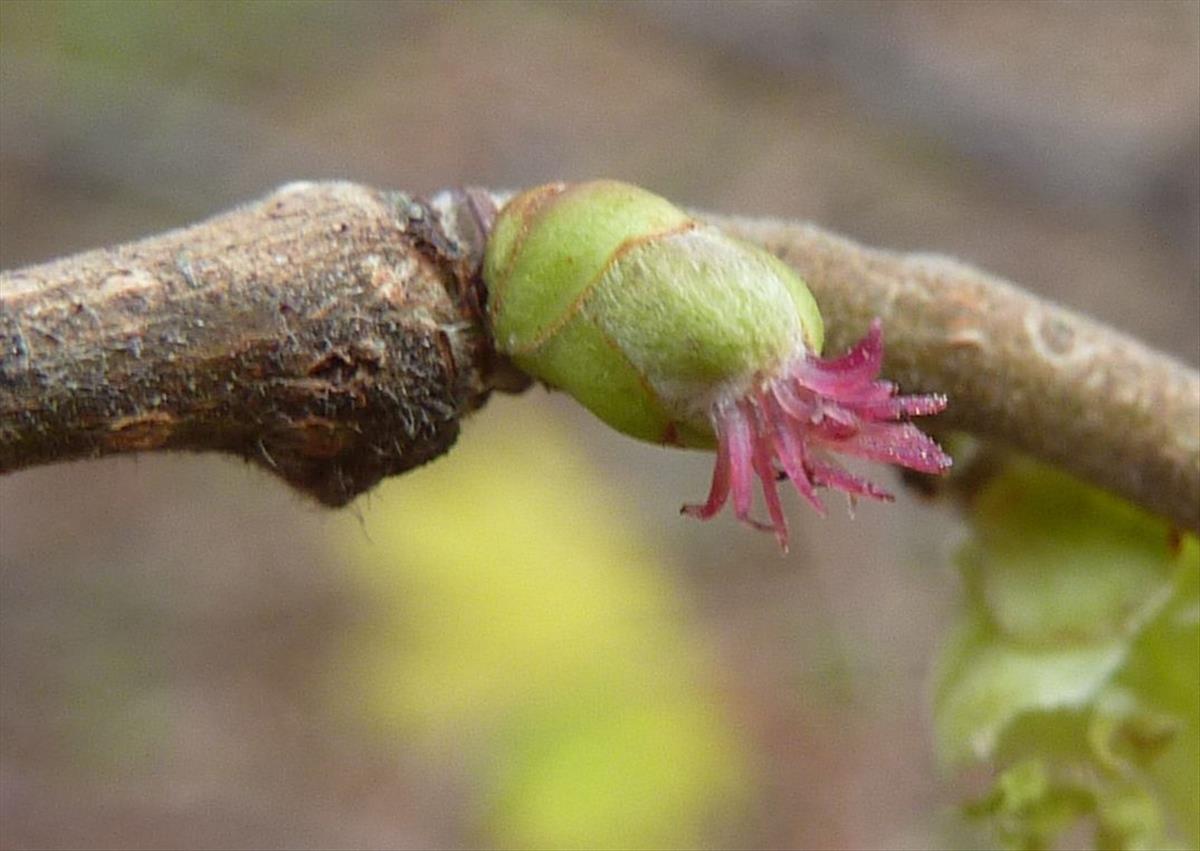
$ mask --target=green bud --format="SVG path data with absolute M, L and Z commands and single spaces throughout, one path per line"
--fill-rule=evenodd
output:
M 715 442 L 709 412 L 715 393 L 744 391 L 756 374 L 774 369 L 801 349 L 819 353 L 824 329 L 815 301 L 802 279 L 774 256 L 691 217 L 662 198 L 637 187 L 613 181 L 594 182 L 543 186 L 518 195 L 500 212 L 485 254 L 484 277 L 489 289 L 489 313 L 498 349 L 525 371 L 548 384 L 568 392 L 608 424 L 622 432 L 650 442 L 711 447 Z
M 615 429 L 649 442 L 718 450 L 708 502 L 683 509 L 701 519 L 712 518 L 731 495 L 738 519 L 773 531 L 786 549 L 787 529 L 775 483 L 783 475 L 820 511 L 825 511 L 816 487 L 834 487 L 855 496 L 889 500 L 891 495 L 836 465 L 826 453 L 839 452 L 932 473 L 944 471 L 951 462 L 935 443 L 902 418 L 939 412 L 947 402 L 942 396 L 896 396 L 896 385 L 877 380 L 883 357 L 882 328 L 877 320 L 860 343 L 839 359 L 820 358 L 825 330 L 818 307 L 805 282 L 778 258 L 698 220 L 645 190 L 615 181 L 547 185 L 519 194 L 499 213 L 486 248 L 483 273 L 488 289 L 488 312 L 497 349 L 527 373 L 570 394 Z M 753 479 L 759 479 L 771 518 L 769 526 L 750 519 Z

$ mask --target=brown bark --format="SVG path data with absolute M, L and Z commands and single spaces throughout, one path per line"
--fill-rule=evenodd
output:
M 866 248 L 812 226 L 783 222 L 711 219 L 729 230 L 766 246 L 800 271 L 809 283 L 828 322 L 827 349 L 838 352 L 851 344 L 874 316 L 883 317 L 886 341 L 885 372 L 909 392 L 935 391 L 947 394 L 951 405 L 936 421 L 1020 449 L 1167 517 L 1183 528 L 1200 531 L 1200 373 L 1116 330 L 952 259 L 930 255 L 902 255 Z
M 477 263 L 482 244 L 479 208 L 499 196 L 449 191 L 430 204 L 349 184 L 299 184 L 195 227 L 0 275 L 0 472 L 72 458 L 154 449 L 214 449 L 234 452 L 271 470 L 329 505 L 342 505 L 386 475 L 412 468 L 452 445 L 460 417 L 482 403 L 491 388 L 518 389 L 524 385 L 495 356 L 482 318 Z M 830 352 L 846 348 L 876 315 L 883 318 L 888 348 L 885 371 L 908 391 L 948 393 L 947 424 L 1030 452 L 1192 529 L 1200 531 L 1200 378 L 1195 371 L 1110 328 L 949 259 L 873 251 L 809 225 L 708 217 L 732 232 L 764 244 L 798 269 L 809 282 L 826 316 Z
M 0 472 L 69 459 L 157 449 L 224 450 L 259 464 L 328 505 L 342 505 L 387 475 L 402 472 L 444 452 L 456 439 L 460 417 L 483 402 L 488 392 L 488 352 L 470 269 L 478 243 L 460 249 L 446 238 L 427 206 L 402 194 L 380 192 L 350 184 L 293 184 L 262 200 L 191 227 L 9 273 L 0 278 Z

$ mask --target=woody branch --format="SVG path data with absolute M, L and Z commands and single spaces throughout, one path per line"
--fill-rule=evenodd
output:
M 385 476 L 417 466 L 451 447 L 461 418 L 482 404 L 492 389 L 518 390 L 525 385 L 494 353 L 484 321 L 478 263 L 484 237 L 473 209 L 503 196 L 449 191 L 428 202 L 347 183 L 292 184 L 261 200 L 194 226 L 0 275 L 0 472 L 78 458 L 147 450 L 220 450 L 241 455 L 330 505 L 344 504 Z M 802 273 L 823 309 L 832 353 L 849 346 L 876 316 L 883 318 L 888 348 L 884 372 L 910 392 L 941 392 L 951 397 L 945 424 L 1021 449 L 1169 518 L 1182 527 L 1200 531 L 1200 374 L 1122 333 L 950 259 L 871 250 L 808 224 L 705 216 L 730 232 L 764 245 Z

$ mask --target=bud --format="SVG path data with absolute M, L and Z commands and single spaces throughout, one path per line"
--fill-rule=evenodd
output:
M 830 451 L 883 461 L 930 473 L 946 470 L 951 461 L 931 439 L 900 418 L 940 411 L 947 401 L 941 396 L 896 396 L 896 385 L 877 379 L 883 354 L 880 323 L 846 355 L 830 360 L 819 358 L 825 331 L 816 302 L 802 279 L 773 255 L 695 219 L 663 199 L 637 187 L 613 181 L 545 185 L 516 196 L 499 214 L 487 246 L 483 275 L 489 291 L 488 311 L 497 347 L 520 368 L 549 385 L 568 392 L 609 425 L 636 438 L 661 444 L 718 450 L 712 488 L 706 504 L 684 506 L 685 513 L 707 520 L 731 497 L 739 520 L 773 531 L 785 550 L 788 530 L 776 489 L 777 476 L 785 476 L 823 514 L 816 487 L 834 487 L 855 496 L 890 499 L 890 495 L 846 471 L 827 457 Z M 770 518 L 768 525 L 750 519 L 753 477 L 760 479 Z

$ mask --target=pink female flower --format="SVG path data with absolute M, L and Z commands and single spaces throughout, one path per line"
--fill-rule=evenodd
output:
M 883 353 L 881 324 L 874 322 L 867 336 L 842 358 L 821 359 L 825 327 L 812 292 L 794 270 L 763 249 L 731 237 L 644 190 L 611 180 L 578 184 L 549 184 L 518 195 L 499 213 L 488 242 L 482 274 L 488 286 L 488 312 L 497 349 L 528 374 L 569 393 L 612 427 L 645 441 L 718 451 L 711 492 L 705 505 L 684 507 L 685 513 L 707 520 L 731 497 L 737 518 L 758 528 L 771 529 L 786 550 L 787 528 L 775 482 L 785 475 L 808 501 L 824 513 L 817 488 L 827 487 L 879 500 L 891 495 L 841 468 L 829 455 L 838 453 L 891 463 L 931 474 L 948 468 L 950 457 L 904 418 L 938 412 L 946 406 L 943 395 L 898 396 L 895 385 L 878 379 Z M 761 482 L 771 523 L 754 522 L 750 516 L 755 476 Z
M 717 456 L 710 493 L 704 505 L 685 505 L 682 512 L 706 521 L 717 514 L 731 495 L 736 518 L 757 528 L 773 531 L 782 549 L 787 549 L 788 529 L 777 489 L 777 479 L 785 476 L 822 516 L 827 511 L 815 488 L 827 487 L 878 500 L 892 501 L 892 494 L 848 472 L 828 456 L 833 452 L 896 465 L 925 473 L 938 474 L 951 467 L 951 458 L 930 438 L 902 418 L 939 413 L 948 404 L 945 395 L 898 396 L 896 385 L 878 378 L 883 356 L 882 324 L 877 318 L 864 338 L 844 356 L 828 360 L 806 352 L 786 364 L 777 374 L 763 376 L 743 396 L 719 398 L 712 406 L 710 416 L 717 443 Z M 769 525 L 750 518 L 754 477 L 760 481 L 770 519 Z

